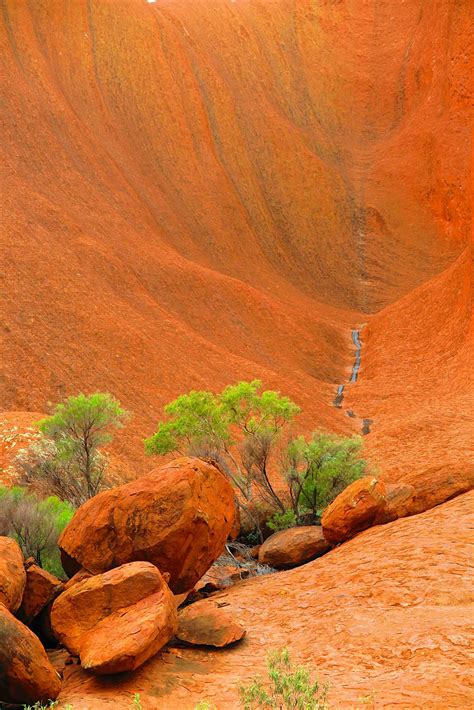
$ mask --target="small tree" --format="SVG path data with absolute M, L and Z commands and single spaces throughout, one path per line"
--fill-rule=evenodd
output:
M 347 438 L 316 431 L 308 442 L 303 435 L 291 441 L 286 451 L 286 459 L 283 464 L 288 482 L 292 508 L 298 522 L 305 518 L 310 522 L 318 521 L 322 512 L 342 490 L 365 473 L 366 461 L 358 457 L 362 442 L 360 437 Z
M 229 476 L 244 501 L 252 500 L 255 487 L 264 500 L 284 513 L 286 505 L 271 482 L 269 474 L 269 461 L 275 444 L 283 432 L 300 410 L 289 398 L 271 390 L 262 391 L 261 380 L 230 385 L 218 394 L 206 391 L 193 391 L 178 398 L 166 406 L 164 410 L 168 420 L 159 423 L 156 433 L 144 442 L 147 453 L 163 455 L 173 452 L 179 452 L 214 459 Z M 247 505 L 244 510 L 250 514 Z
M 294 666 L 287 650 L 271 652 L 267 659 L 268 677 L 266 681 L 257 676 L 248 686 L 241 686 L 238 691 L 245 710 L 259 710 L 265 708 L 273 708 L 281 710 L 326 710 L 330 707 L 327 702 L 328 686 L 320 684 L 317 678 L 311 680 L 311 671 L 303 666 Z
M 62 501 L 53 495 L 43 500 L 19 487 L 11 489 L 0 487 L 0 534 L 14 538 L 20 546 L 25 557 L 33 556 L 38 564 L 57 576 L 63 575 L 57 544 L 59 535 L 73 516 L 74 510 L 70 504 Z
M 127 413 L 121 406 L 118 400 L 107 393 L 95 393 L 89 396 L 82 394 L 70 397 L 56 406 L 53 414 L 37 423 L 40 430 L 46 438 L 47 442 L 39 442 L 31 447 L 27 456 L 20 457 L 19 463 L 27 475 L 31 477 L 35 475 L 47 480 L 58 494 L 78 504 L 97 494 L 103 486 L 106 460 L 99 449 L 112 439 L 111 429 L 122 427 Z

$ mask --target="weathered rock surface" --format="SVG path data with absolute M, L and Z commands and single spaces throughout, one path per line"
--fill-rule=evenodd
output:
M 24 625 L 11 614 L 4 605 L 0 603 L 0 701 L 23 704 L 32 704 L 38 701 L 55 700 L 60 690 L 60 679 L 47 657 L 45 650 L 37 637 Z
M 268 565 L 276 569 L 289 569 L 306 563 L 324 554 L 332 547 L 324 536 L 320 525 L 295 527 L 272 534 L 261 546 L 258 555 L 258 560 L 260 564 Z
M 65 583 L 64 587 L 64 591 L 69 589 L 79 582 L 80 582 L 93 576 L 93 574 L 87 570 L 82 568 L 77 572 Z
M 0 603 L 3 603 L 11 612 L 16 612 L 20 606 L 26 582 L 26 573 L 24 567 L 23 554 L 18 544 L 13 539 L 1 536 L 0 539 Z
M 175 594 L 190 590 L 221 553 L 233 524 L 235 512 L 233 491 L 226 477 L 214 466 L 196 458 L 180 458 L 131 483 L 103 492 L 80 507 L 61 536 L 59 542 L 66 571 L 72 575 L 81 566 L 95 574 L 134 560 L 144 560 L 154 563 L 163 573 L 169 572 L 171 576 L 169 586 Z
M 406 474 L 400 482 L 387 487 L 386 515 L 391 519 L 420 513 L 432 508 L 474 488 L 474 464 L 466 462 L 454 464 L 444 463 Z
M 78 582 L 60 596 L 53 605 L 51 619 L 53 631 L 58 639 L 72 654 L 80 656 L 82 666 L 98 674 L 108 674 L 134 670 L 160 650 L 173 635 L 176 628 L 176 611 L 174 598 L 158 569 L 149 562 L 133 562 Z
M 131 679 L 115 680 L 113 687 L 72 666 L 67 668 L 61 699 L 86 710 L 128 709 L 131 695 L 138 687 L 144 705 L 160 710 L 193 708 L 203 697 L 215 700 L 220 710 L 234 710 L 238 707 L 237 686 L 258 673 L 265 674 L 267 650 L 288 646 L 294 660 L 315 669 L 322 680 L 330 684 L 330 703 L 335 707 L 366 707 L 358 698 L 374 695 L 376 707 L 421 709 L 470 708 L 474 702 L 471 674 L 472 575 L 466 573 L 472 563 L 472 527 L 474 523 L 474 493 L 468 493 L 422 514 L 369 529 L 320 558 L 296 569 L 250 579 L 213 596 L 247 631 L 244 643 L 219 651 L 218 657 L 196 648 L 170 649 L 138 670 Z
M 233 616 L 224 608 L 220 608 L 217 603 L 206 600 L 192 604 L 181 611 L 178 616 L 178 629 L 175 636 L 181 641 L 193 645 L 211 646 L 220 648 L 234 643 L 242 639 L 245 635 L 245 629 L 233 620 Z
M 382 514 L 385 504 L 386 489 L 384 484 L 379 481 L 375 477 L 367 476 L 353 482 L 343 491 L 336 498 L 327 508 L 324 512 L 321 521 L 324 537 L 331 543 L 340 543 L 352 537 L 359 532 L 372 526 Z
M 27 566 L 26 575 L 26 584 L 21 605 L 18 611 L 19 618 L 26 624 L 30 624 L 36 617 L 54 598 L 60 594 L 64 586 L 61 580 L 35 564 Z

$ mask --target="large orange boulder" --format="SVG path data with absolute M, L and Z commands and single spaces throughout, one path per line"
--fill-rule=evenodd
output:
M 230 613 L 216 604 L 207 600 L 190 605 L 183 609 L 178 615 L 178 629 L 176 633 L 177 639 L 191 645 L 198 645 L 211 646 L 219 648 L 232 644 L 242 639 L 246 633 L 245 629 L 234 620 Z
M 73 654 L 79 656 L 83 667 L 100 675 L 134 670 L 159 651 L 174 635 L 177 624 L 176 607 L 174 597 L 158 569 L 149 562 L 133 562 L 78 582 L 57 598 L 53 605 L 51 616 L 52 629 L 58 640 Z
M 175 594 L 190 590 L 222 552 L 235 518 L 235 507 L 233 490 L 226 476 L 213 465 L 199 459 L 186 457 L 178 459 L 131 483 L 100 493 L 80 507 L 59 539 L 64 568 L 70 576 L 82 567 L 95 574 L 100 573 L 131 561 L 142 560 L 153 562 L 161 571 L 170 573 L 170 587 Z
M 56 699 L 60 689 L 60 679 L 50 662 L 40 641 L 30 630 L 13 616 L 4 605 L 0 603 L 0 701 L 19 704 L 33 704 L 39 701 L 43 702 Z
M 16 541 L 8 537 L 0 537 L 0 603 L 4 604 L 10 611 L 16 612 L 20 606 L 26 582 L 26 576 L 22 551 Z
M 374 477 L 367 476 L 355 481 L 339 494 L 324 512 L 321 520 L 323 533 L 327 541 L 334 544 L 342 542 L 352 537 L 359 532 L 368 528 L 377 523 L 377 519 L 381 517 L 386 503 L 386 486 Z
M 331 548 L 331 544 L 324 537 L 321 526 L 314 525 L 290 528 L 273 534 L 260 546 L 258 556 L 259 563 L 271 566 L 276 569 L 289 569 L 306 563 L 324 554 Z
M 20 619 L 26 624 L 30 624 L 38 615 L 62 590 L 64 585 L 59 579 L 37 565 L 33 564 L 27 567 L 26 574 L 26 584 L 21 605 L 18 614 Z

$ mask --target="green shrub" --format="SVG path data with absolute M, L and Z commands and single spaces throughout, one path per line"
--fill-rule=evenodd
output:
M 366 461 L 358 457 L 362 442 L 360 437 L 342 437 L 322 432 L 315 432 L 308 442 L 303 436 L 293 439 L 287 448 L 284 466 L 289 488 L 292 506 L 298 522 L 317 522 L 325 508 L 351 483 L 366 474 Z
M 74 510 L 70 504 L 52 496 L 42 500 L 35 495 L 20 487 L 9 489 L 0 485 L 0 535 L 5 535 L 11 537 L 17 541 L 21 548 L 25 558 L 32 556 L 40 566 L 58 577 L 64 577 L 64 572 L 60 560 L 60 555 L 57 543 L 60 534 L 72 518 Z
M 277 511 L 267 522 L 267 527 L 274 532 L 280 531 L 296 526 L 297 522 L 297 517 L 294 511 L 288 508 L 284 513 Z
M 311 679 L 311 671 L 303 666 L 294 666 L 287 650 L 283 650 L 270 653 L 267 659 L 268 678 L 264 681 L 261 677 L 255 677 L 250 684 L 239 688 L 240 697 L 245 710 L 259 710 L 265 708 L 277 708 L 281 710 L 326 710 L 329 706 L 327 702 L 328 685 L 321 685 L 317 679 Z
M 164 408 L 166 419 L 158 424 L 157 431 L 145 441 L 145 449 L 148 454 L 165 455 L 172 452 L 197 456 L 215 460 L 227 475 L 238 492 L 238 502 L 260 533 L 258 522 L 251 505 L 257 492 L 258 498 L 274 510 L 285 511 L 286 505 L 273 485 L 269 472 L 269 462 L 277 443 L 293 419 L 300 412 L 299 407 L 288 398 L 275 391 L 262 389 L 262 381 L 254 380 L 250 382 L 243 381 L 227 387 L 218 394 L 206 391 L 194 391 L 179 397 Z
M 95 393 L 88 396 L 81 394 L 67 398 L 63 403 L 57 404 L 52 415 L 36 423 L 43 435 L 43 439 L 35 442 L 17 456 L 15 463 L 23 473 L 25 484 L 42 483 L 47 490 L 78 506 L 99 492 L 104 487 L 107 459 L 100 449 L 112 439 L 112 430 L 123 426 L 123 421 L 129 415 L 121 406 L 118 400 L 107 393 Z

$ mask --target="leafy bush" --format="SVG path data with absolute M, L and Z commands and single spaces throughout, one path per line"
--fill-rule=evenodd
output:
M 347 438 L 316 431 L 308 442 L 302 435 L 292 440 L 287 449 L 283 466 L 289 487 L 292 509 L 298 522 L 317 522 L 324 509 L 351 483 L 365 474 L 366 462 L 358 457 L 362 442 L 360 437 Z
M 35 442 L 27 449 L 19 453 L 15 462 L 23 473 L 23 482 L 27 485 L 40 482 L 49 491 L 77 506 L 98 493 L 104 487 L 107 459 L 99 449 L 112 439 L 111 429 L 123 426 L 123 421 L 127 414 L 118 401 L 108 393 L 96 393 L 89 396 L 82 394 L 69 398 L 56 406 L 53 414 L 36 424 L 44 436 L 42 440 Z
M 317 679 L 311 679 L 311 671 L 303 666 L 294 666 L 287 650 L 283 650 L 270 653 L 267 660 L 268 678 L 265 682 L 261 677 L 255 677 L 250 684 L 239 688 L 240 696 L 245 710 L 255 710 L 265 708 L 277 708 L 281 710 L 326 710 L 329 706 L 327 702 L 328 685 L 321 685 Z
M 43 500 L 19 487 L 10 489 L 0 486 L 0 535 L 10 536 L 17 541 L 21 548 L 25 558 L 32 556 L 40 566 L 59 577 L 63 577 L 64 573 L 60 560 L 60 556 L 57 544 L 59 536 L 72 517 L 74 510 L 69 503 L 61 501 L 55 496 L 51 496 Z
M 288 509 L 284 512 L 277 511 L 267 522 L 267 527 L 274 532 L 281 531 L 293 527 L 297 525 L 297 517 L 295 513 L 292 509 Z

